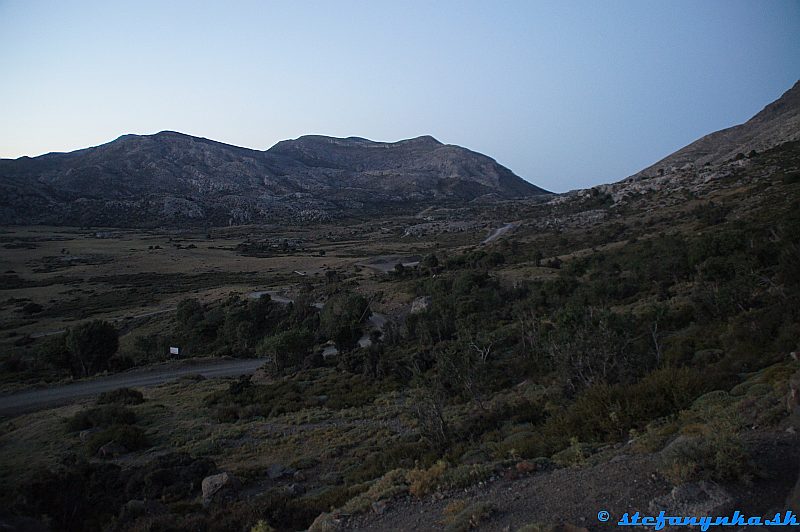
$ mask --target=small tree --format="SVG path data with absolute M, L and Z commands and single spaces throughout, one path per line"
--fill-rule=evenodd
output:
M 115 354 L 119 347 L 118 332 L 111 323 L 101 320 L 96 320 L 89 322 L 83 323 L 69 330 L 66 334 L 65 343 L 72 373 L 77 376 L 88 376 L 96 373 L 107 367 L 109 359 Z
M 369 315 L 369 306 L 367 300 L 359 294 L 338 294 L 332 297 L 326 302 L 320 315 L 320 330 L 326 338 L 334 341 L 340 349 L 350 349 L 355 345 L 361 334 L 361 324 Z
M 266 338 L 262 341 L 257 350 L 259 355 L 268 357 L 271 369 L 276 374 L 280 374 L 288 367 L 294 366 L 298 365 L 313 346 L 313 336 L 306 330 L 289 329 L 274 336 Z

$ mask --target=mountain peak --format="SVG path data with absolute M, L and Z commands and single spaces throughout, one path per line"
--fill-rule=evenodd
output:
M 313 134 L 279 142 L 267 151 L 250 150 L 170 130 L 148 135 L 124 135 L 108 144 L 64 154 L 57 154 L 26 160 L 0 161 L 0 223 L 14 224 L 95 225 L 137 226 L 154 225 L 261 223 L 328 219 L 350 213 L 384 212 L 385 208 L 415 210 L 422 204 L 471 201 L 486 194 L 499 198 L 527 197 L 546 193 L 487 156 L 453 145 L 444 145 L 429 135 L 391 143 L 377 142 L 359 137 L 337 138 Z M 25 197 L 25 202 L 3 201 L 4 190 L 14 190 L 5 197 Z

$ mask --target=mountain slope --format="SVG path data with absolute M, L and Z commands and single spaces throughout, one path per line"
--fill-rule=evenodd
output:
M 13 224 L 45 223 L 54 224 L 146 226 L 185 223 L 219 224 L 325 219 L 350 211 L 368 212 L 387 203 L 402 208 L 412 207 L 407 202 L 468 201 L 490 193 L 501 198 L 524 197 L 547 193 L 485 156 L 457 146 L 443 144 L 428 136 L 392 143 L 381 143 L 359 138 L 343 139 L 319 136 L 307 136 L 279 143 L 267 151 L 252 150 L 173 132 L 163 132 L 151 136 L 125 135 L 108 144 L 68 153 L 53 153 L 34 158 L 0 160 L 0 223 Z
M 705 136 L 630 177 L 632 181 L 664 174 L 688 165 L 698 168 L 706 164 L 717 164 L 736 157 L 738 153 L 747 154 L 752 150 L 762 151 L 788 141 L 800 140 L 800 80 L 777 100 L 771 103 L 745 123 L 715 132 Z

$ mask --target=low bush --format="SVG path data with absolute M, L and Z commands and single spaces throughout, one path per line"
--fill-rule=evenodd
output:
M 112 426 L 99 432 L 92 434 L 87 442 L 87 447 L 92 455 L 96 454 L 100 448 L 108 443 L 113 442 L 119 444 L 129 451 L 134 451 L 148 448 L 150 443 L 143 430 L 139 427 L 131 425 L 112 425 Z
M 108 405 L 80 411 L 67 420 L 67 429 L 72 432 L 92 428 L 105 428 L 115 425 L 133 425 L 136 421 L 136 416 L 134 412 L 122 406 L 116 405 Z
M 373 401 L 382 388 L 382 383 L 363 376 L 329 369 L 311 369 L 265 385 L 252 384 L 249 380 L 242 380 L 232 383 L 227 390 L 213 393 L 206 398 L 206 405 L 216 407 L 214 414 L 220 422 L 233 422 L 237 420 L 256 416 L 273 417 L 309 408 L 324 407 L 334 410 L 361 406 Z
M 140 391 L 125 387 L 100 394 L 96 402 L 99 405 L 109 404 L 128 405 L 137 405 L 143 403 L 144 399 L 143 395 Z
M 409 493 L 417 497 L 422 497 L 437 490 L 444 474 L 447 469 L 447 464 L 443 461 L 438 461 L 429 468 L 425 469 L 416 468 L 408 472 L 406 477 L 409 484 Z
M 748 480 L 753 472 L 753 468 L 739 434 L 743 424 L 737 412 L 737 403 L 728 393 L 717 391 L 698 398 L 691 407 L 679 416 L 679 420 L 683 425 L 681 432 L 662 452 L 662 463 L 660 468 L 664 476 L 676 484 L 689 481 L 704 479 L 719 481 Z
M 361 513 L 370 509 L 372 504 L 381 500 L 387 500 L 409 491 L 409 487 L 406 481 L 406 475 L 404 470 L 400 469 L 396 469 L 388 472 L 380 478 L 373 482 L 365 492 L 349 500 L 341 509 L 346 513 Z
M 469 530 L 478 528 L 496 512 L 496 508 L 493 504 L 486 502 L 476 502 L 462 509 L 453 515 L 446 517 L 448 523 L 445 529 L 448 532 L 465 532 Z

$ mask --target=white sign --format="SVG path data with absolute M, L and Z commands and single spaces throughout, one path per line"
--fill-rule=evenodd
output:
M 172 355 L 179 355 L 179 351 L 180 351 L 178 347 L 170 347 L 169 349 L 169 353 Z

